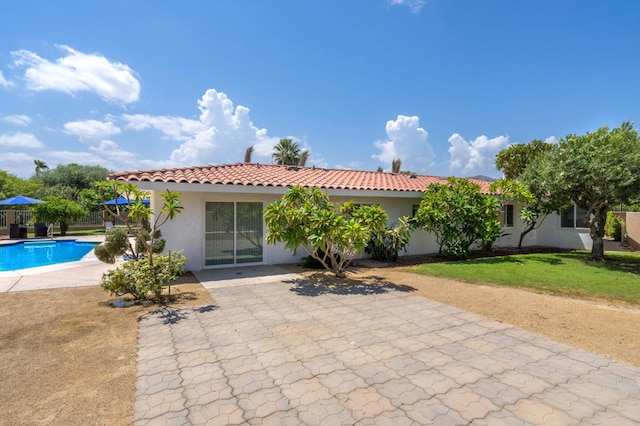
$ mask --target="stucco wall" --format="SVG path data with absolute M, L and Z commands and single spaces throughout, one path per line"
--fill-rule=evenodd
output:
M 170 189 L 183 192 L 180 198 L 184 212 L 175 219 L 164 224 L 161 229 L 164 237 L 167 241 L 166 250 L 183 250 L 188 260 L 186 269 L 198 271 L 205 268 L 204 249 L 205 203 L 219 201 L 227 202 L 240 201 L 262 202 L 264 207 L 281 197 L 285 190 L 281 188 L 254 188 L 227 186 L 197 186 L 201 191 L 192 191 L 196 187 L 185 184 L 169 184 Z M 566 248 L 591 249 L 591 241 L 587 229 L 560 228 L 560 216 L 552 214 L 545 221 L 541 228 L 528 234 L 524 241 L 523 246 L 542 245 Z M 335 204 L 351 200 L 357 203 L 380 204 L 389 216 L 389 225 L 393 224 L 399 216 L 411 216 L 413 205 L 419 204 L 421 198 L 411 198 L 404 194 L 384 194 L 394 196 L 364 196 L 354 197 L 350 195 L 330 193 L 331 199 Z M 295 263 L 308 254 L 301 248 L 293 252 L 284 248 L 284 244 L 268 245 L 264 242 L 263 264 Z M 412 233 L 410 242 L 406 252 L 401 252 L 400 255 L 411 255 L 437 253 L 438 246 L 433 235 L 417 229 Z M 514 228 L 502 228 L 506 234 L 495 242 L 495 247 L 506 247 L 517 246 L 519 235 L 524 226 L 519 218 L 520 206 L 516 205 L 514 209 Z M 167 189 L 140 184 L 142 189 L 152 190 L 152 207 L 156 212 L 161 208 L 159 194 Z M 266 226 L 263 221 L 263 229 L 266 234 Z
M 631 246 L 637 250 L 640 250 L 640 212 L 626 212 L 626 223 L 627 243 Z

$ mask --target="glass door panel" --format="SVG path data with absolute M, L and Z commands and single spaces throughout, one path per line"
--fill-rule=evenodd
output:
M 206 203 L 205 238 L 205 265 L 209 265 L 234 264 L 234 207 L 233 203 L 219 202 Z
M 263 243 L 263 236 L 262 203 L 248 202 L 238 202 L 236 205 L 236 263 L 247 263 L 262 262 Z

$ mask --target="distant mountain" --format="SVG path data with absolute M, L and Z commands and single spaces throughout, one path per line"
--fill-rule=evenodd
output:
M 483 175 L 475 175 L 477 176 L 473 176 L 469 177 L 469 179 L 473 179 L 483 181 L 489 182 L 493 182 L 497 180 L 498 179 L 493 178 Z

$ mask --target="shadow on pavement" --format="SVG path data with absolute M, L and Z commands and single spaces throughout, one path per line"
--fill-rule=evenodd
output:
M 411 292 L 417 290 L 409 285 L 395 284 L 384 280 L 380 277 L 374 276 L 363 277 L 363 280 L 349 279 L 337 279 L 333 282 L 324 283 L 311 279 L 298 279 L 284 280 L 283 282 L 292 285 L 290 290 L 301 296 L 306 296 L 315 297 L 324 294 L 347 295 L 373 295 L 386 293 L 392 291 Z

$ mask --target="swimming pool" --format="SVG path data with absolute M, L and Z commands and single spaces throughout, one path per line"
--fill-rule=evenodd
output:
M 53 241 L 33 241 L 21 242 L 12 244 L 0 245 L 0 271 L 7 271 L 62 263 L 67 262 L 76 261 L 80 259 L 92 250 L 98 244 L 91 242 L 80 242 L 75 240 Z

